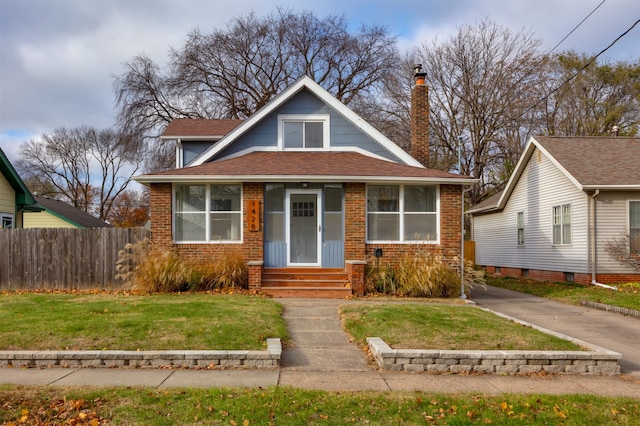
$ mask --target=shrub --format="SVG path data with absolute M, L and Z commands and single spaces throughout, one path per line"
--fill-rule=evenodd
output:
M 124 249 L 119 252 L 119 258 L 116 265 L 117 273 L 116 277 L 136 290 L 145 291 L 150 293 L 159 292 L 177 292 L 221 289 L 248 288 L 248 270 L 240 253 L 223 254 L 208 262 L 183 260 L 174 249 L 163 249 L 155 248 L 149 240 L 145 239 L 132 244 L 127 244 Z

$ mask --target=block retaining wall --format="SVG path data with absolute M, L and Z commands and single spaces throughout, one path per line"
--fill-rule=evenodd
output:
M 620 354 L 611 351 L 595 352 L 571 351 L 465 351 L 443 350 L 414 350 L 392 349 L 380 338 L 368 338 L 369 347 L 379 367 L 384 370 L 391 371 L 403 371 L 437 373 L 482 373 L 516 375 L 542 372 L 560 374 L 604 374 L 609 375 L 620 374 L 620 368 L 618 362 Z
M 279 338 L 267 339 L 267 351 L 200 350 L 144 351 L 120 351 L 116 350 L 108 351 L 0 351 L 0 367 L 60 367 L 79 368 L 83 367 L 102 368 L 190 368 L 198 369 L 213 368 L 270 369 L 279 367 L 281 363 L 282 344 Z
M 380 369 L 390 371 L 405 371 L 435 373 L 476 373 L 518 375 L 543 372 L 557 374 L 591 374 L 616 375 L 621 373 L 618 361 L 622 356 L 621 354 L 517 319 L 485 308 L 479 308 L 514 322 L 574 343 L 587 351 L 513 351 L 495 350 L 491 351 L 471 350 L 419 350 L 393 349 L 380 338 L 374 337 L 366 338 L 370 349 Z

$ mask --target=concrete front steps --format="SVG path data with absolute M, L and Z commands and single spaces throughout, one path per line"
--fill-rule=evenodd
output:
M 352 290 L 346 272 L 340 268 L 328 268 L 299 267 L 295 268 L 264 268 L 262 276 L 262 292 L 276 297 L 287 298 L 345 298 L 352 295 Z

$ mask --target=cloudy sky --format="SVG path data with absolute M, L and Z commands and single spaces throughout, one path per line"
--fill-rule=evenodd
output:
M 0 145 L 12 162 L 17 159 L 20 144 L 61 126 L 76 127 L 84 124 L 106 129 L 113 124 L 113 107 L 112 76 L 123 73 L 123 64 L 136 55 L 144 53 L 161 65 L 165 64 L 170 46 L 180 48 L 190 30 L 198 28 L 205 32 L 215 28 L 224 29 L 230 20 L 252 11 L 259 15 L 271 13 L 279 6 L 295 10 L 313 10 L 320 18 L 329 14 L 343 14 L 354 29 L 363 24 L 385 25 L 397 37 L 401 48 L 409 48 L 437 38 L 444 39 L 456 32 L 457 27 L 486 18 L 515 31 L 529 31 L 542 40 L 542 49 L 549 50 L 559 42 L 594 9 L 600 6 L 558 49 L 597 54 L 640 19 L 640 0 L 604 0 L 572 0 L 249 0 L 0 0 Z M 611 61 L 633 61 L 640 57 L 640 23 L 601 57 Z

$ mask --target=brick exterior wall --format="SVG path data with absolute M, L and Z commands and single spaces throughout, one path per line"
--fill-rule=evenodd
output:
M 565 272 L 561 271 L 537 270 L 532 269 L 526 270 L 519 268 L 492 266 L 484 266 L 488 275 L 517 278 L 526 278 L 543 281 L 566 282 L 566 277 Z M 611 284 L 640 281 L 640 274 L 596 274 L 596 282 L 604 284 Z M 588 285 L 592 283 L 592 275 L 583 273 L 574 273 L 574 282 L 579 284 Z M 500 272 L 496 272 L 496 268 L 500 268 Z
M 366 185 L 363 183 L 347 183 L 344 185 L 345 209 L 345 260 L 364 260 L 366 255 L 365 249 L 366 239 Z
M 460 254 L 461 234 L 461 185 L 440 185 L 440 244 L 366 244 L 366 185 L 362 183 L 344 183 L 345 209 L 345 260 L 357 260 L 362 261 L 373 257 L 374 248 L 381 247 L 383 251 L 382 265 L 394 264 L 404 254 L 423 255 L 427 253 L 442 255 L 445 261 L 450 261 Z M 172 240 L 172 185 L 167 183 L 153 183 L 150 190 L 152 239 L 156 247 L 174 248 L 180 255 L 205 261 L 221 253 L 240 252 L 247 262 L 264 261 L 264 183 L 243 183 L 243 243 L 232 243 L 222 244 L 212 243 L 174 244 Z M 259 217 L 260 231 L 250 231 L 248 228 L 248 200 L 258 200 L 260 207 Z M 259 287 L 258 278 L 254 276 L 253 287 Z M 255 266 L 254 273 L 262 269 Z
M 412 157 L 428 168 L 429 156 L 429 113 L 428 88 L 425 83 L 424 76 L 416 78 L 416 83 L 412 91 L 411 100 L 411 148 L 410 153 Z
M 442 256 L 444 261 L 451 263 L 454 257 L 460 256 L 461 244 L 461 186 L 457 185 L 440 185 L 440 244 L 376 244 L 378 243 L 365 244 L 365 258 L 369 258 L 373 257 L 375 248 L 382 248 L 383 252 L 383 256 L 380 260 L 380 265 L 392 265 L 398 261 L 403 255 L 424 255 L 428 253 Z M 365 211 L 362 215 L 366 215 L 366 203 L 363 207 Z M 363 244 L 366 240 L 366 235 L 363 235 Z
M 211 243 L 174 244 L 172 237 L 172 185 L 168 183 L 151 184 L 150 195 L 150 210 L 152 239 L 155 246 L 159 248 L 173 248 L 182 256 L 189 258 L 201 259 L 205 261 L 221 253 L 231 253 L 240 252 L 246 261 L 263 261 L 263 231 L 262 227 L 264 210 L 264 183 L 243 183 L 243 217 L 242 221 L 243 231 L 243 243 L 229 243 L 225 244 Z M 259 220 L 262 228 L 258 231 L 248 231 L 248 200 L 258 200 L 260 205 Z

